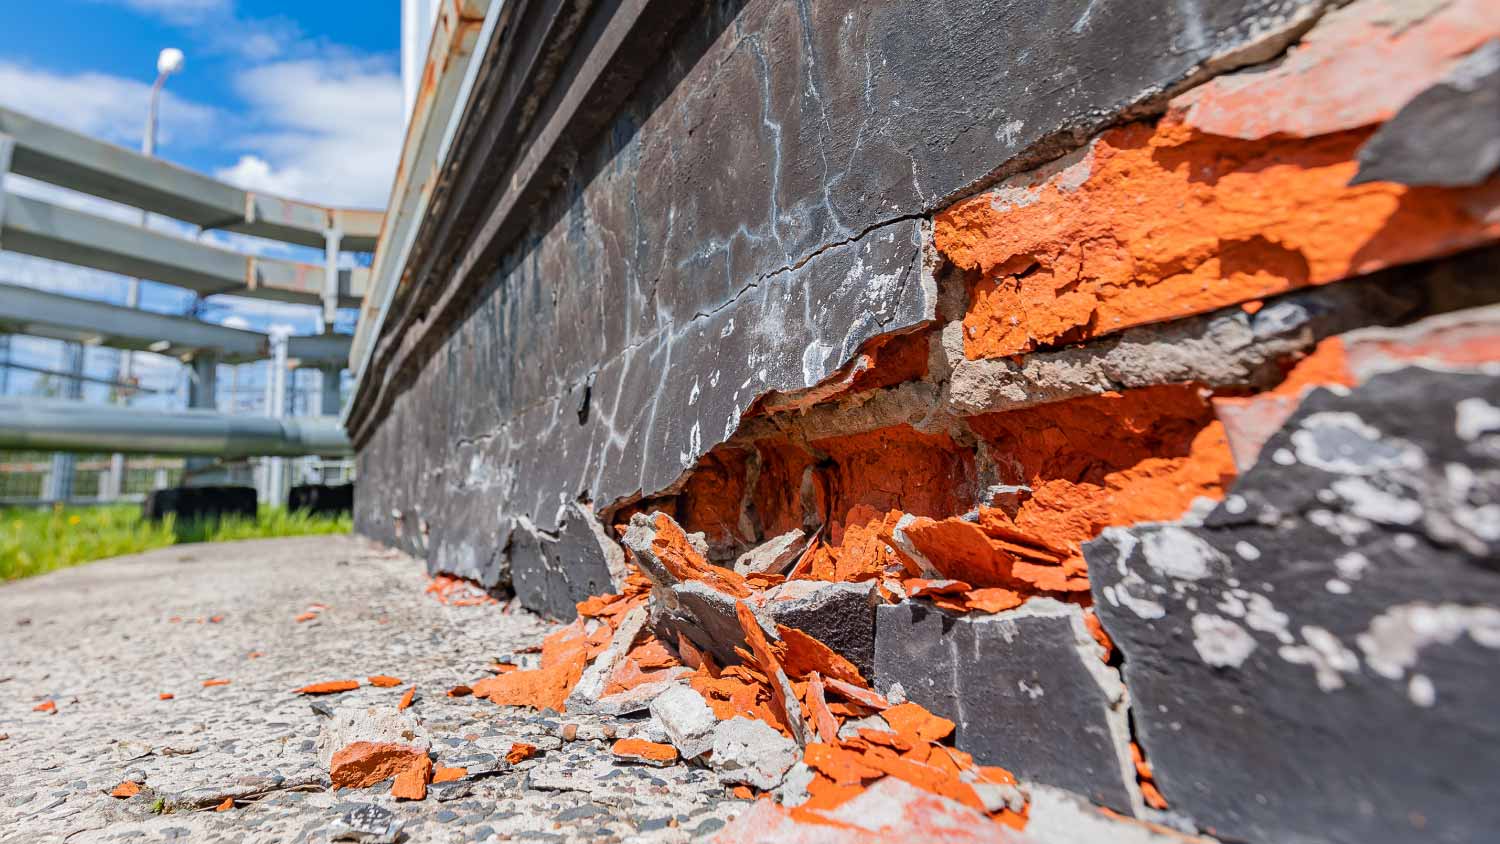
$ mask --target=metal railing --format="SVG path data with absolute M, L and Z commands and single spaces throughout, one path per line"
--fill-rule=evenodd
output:
M 79 469 L 73 451 L 186 455 L 176 475 L 152 469 L 150 484 L 207 474 L 208 458 L 275 454 L 259 472 L 273 504 L 289 481 L 282 454 L 348 454 L 347 441 L 329 419 L 286 422 L 289 368 L 308 367 L 323 373 L 317 412 L 333 419 L 339 414 L 341 371 L 347 366 L 352 338 L 332 332 L 339 307 L 360 307 L 369 283 L 369 269 L 344 266 L 342 253 L 374 251 L 384 223 L 384 212 L 320 206 L 245 190 L 184 168 L 0 107 L 0 249 L 179 287 L 203 296 L 225 294 L 269 299 L 319 308 L 323 333 L 288 337 L 228 327 L 111 304 L 0 282 L 0 438 L 0 448 L 57 448 L 45 471 L 0 472 L 0 498 L 84 499 L 141 493 L 141 473 L 129 469 L 118 455 L 107 468 Z M 116 379 L 91 376 L 83 372 L 83 348 L 92 346 L 171 356 L 188 367 L 188 404 L 191 414 L 79 404 L 83 384 L 105 382 L 125 401 L 137 389 L 127 364 Z M 7 398 L 10 370 L 47 369 L 23 363 L 12 366 L 6 334 L 63 341 L 67 362 L 46 374 L 73 403 L 59 404 L 38 398 Z M 323 250 L 322 261 L 305 263 L 238 252 L 146 226 L 148 213 L 169 217 L 202 230 L 221 230 Z M 265 403 L 268 419 L 214 413 L 219 365 L 271 360 Z M 9 173 L 140 209 L 140 225 L 106 217 L 6 190 Z M 0 453 L 0 466 L 14 464 Z

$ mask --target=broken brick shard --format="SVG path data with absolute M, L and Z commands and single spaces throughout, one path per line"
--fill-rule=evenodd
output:
M 426 762 L 430 769 L 430 761 L 425 750 L 414 746 L 394 743 L 361 741 L 350 744 L 339 750 L 333 755 L 330 770 L 331 781 L 335 787 L 350 788 L 367 788 Z
M 339 693 L 358 689 L 360 684 L 354 680 L 339 680 L 316 683 L 296 689 L 295 693 L 303 695 L 323 695 Z
M 671 745 L 633 738 L 619 739 L 612 745 L 611 750 L 615 757 L 622 760 L 656 766 L 665 766 L 678 760 L 678 750 Z

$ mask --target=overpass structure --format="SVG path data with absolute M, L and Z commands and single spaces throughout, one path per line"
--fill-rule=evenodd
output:
M 81 348 L 94 346 L 170 356 L 191 367 L 188 405 L 199 413 L 186 422 L 177 414 L 62 406 L 22 410 L 27 400 L 7 399 L 5 448 L 42 442 L 61 450 L 94 450 L 107 441 L 117 452 L 138 451 L 130 442 L 150 442 L 150 453 L 229 457 L 250 454 L 345 453 L 348 445 L 332 422 L 320 425 L 326 436 L 302 438 L 280 423 L 259 427 L 253 437 L 204 437 L 205 424 L 233 432 L 249 424 L 227 416 L 207 424 L 202 412 L 214 410 L 217 366 L 272 360 L 267 412 L 284 413 L 288 368 L 310 367 L 323 373 L 318 412 L 333 420 L 340 410 L 340 372 L 347 366 L 352 338 L 332 331 L 339 308 L 361 308 L 370 283 L 370 269 L 341 260 L 345 254 L 374 252 L 384 224 L 384 211 L 323 206 L 250 191 L 141 153 L 96 139 L 0 106 L 0 250 L 171 285 L 204 296 L 233 295 L 318 307 L 324 331 L 316 335 L 282 337 L 0 282 L 0 334 L 50 338 L 70 345 L 62 377 L 65 395 L 78 397 L 84 382 L 103 382 L 130 393 L 132 384 L 83 375 Z M 323 259 L 304 262 L 239 251 L 147 225 L 150 214 L 172 219 L 206 232 L 217 231 L 321 250 Z M 18 176 L 139 210 L 139 216 L 94 213 L 6 188 L 6 175 Z M 71 457 L 61 451 L 54 459 L 52 499 L 70 498 Z M 57 422 L 72 415 L 89 416 L 89 431 Z M 118 491 L 124 462 L 117 458 L 109 483 Z M 0 366 L 36 369 L 4 360 Z

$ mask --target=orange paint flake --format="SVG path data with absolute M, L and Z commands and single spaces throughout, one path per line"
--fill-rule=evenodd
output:
M 367 681 L 371 686 L 383 688 L 389 688 L 401 685 L 401 679 L 386 675 L 372 675 L 367 677 Z
M 296 689 L 294 693 L 305 695 L 319 695 L 339 693 L 358 689 L 360 684 L 354 680 L 339 680 L 316 683 Z
M 611 752 L 618 758 L 635 761 L 644 761 L 656 763 L 669 763 L 677 761 L 678 755 L 676 748 L 669 744 L 658 743 L 636 738 L 619 739 L 612 745 Z
M 537 746 L 527 743 L 516 742 L 512 744 L 511 748 L 507 751 L 505 758 L 509 764 L 514 765 L 526 760 L 536 755 L 538 750 Z
M 934 239 L 939 250 L 974 279 L 964 324 L 965 352 L 969 358 L 998 357 L 1103 335 L 1137 325 L 1177 318 L 1404 263 L 1453 253 L 1500 237 L 1500 222 L 1483 220 L 1485 186 L 1469 189 L 1414 188 L 1388 182 L 1348 186 L 1358 167 L 1354 156 L 1374 127 L 1302 139 L 1271 136 L 1262 140 L 1240 140 L 1195 131 L 1175 109 L 1157 123 L 1139 122 L 1105 132 L 1069 167 L 1006 186 L 1028 192 L 1027 200 L 1013 203 L 994 191 L 959 203 L 934 218 Z
M 628 656 L 644 671 L 680 666 L 682 664 L 674 653 L 663 643 L 654 636 L 649 636 L 629 651 Z
M 447 690 L 446 695 L 453 698 L 470 696 L 473 692 L 473 690 L 469 685 L 459 684 Z
M 863 784 L 847 785 L 840 785 L 819 772 L 808 785 L 809 799 L 801 806 L 793 810 L 793 815 L 797 816 L 797 809 L 803 810 L 803 816 L 812 822 L 827 823 L 826 818 L 815 812 L 836 808 L 864 791 Z
M 133 797 L 140 793 L 141 789 L 141 784 L 133 781 L 123 781 L 111 790 L 110 796 L 122 799 Z
M 938 742 L 952 733 L 956 725 L 952 721 L 933 714 L 915 702 L 908 702 L 885 709 L 881 715 L 899 735 L 914 743 Z
M 785 648 L 781 659 L 782 667 L 791 678 L 802 678 L 814 674 L 836 678 L 850 684 L 865 686 L 869 685 L 854 664 L 814 637 L 798 629 L 777 625 L 776 632 Z
M 1168 809 L 1168 803 L 1153 782 L 1143 781 L 1140 784 L 1143 798 L 1146 804 L 1154 809 L 1163 810 Z
M 202 686 L 206 688 L 211 687 L 226 686 L 232 683 L 231 679 L 217 678 L 203 681 Z
M 214 811 L 219 812 L 224 812 L 232 810 L 235 806 L 234 801 L 232 797 L 226 797 L 221 803 L 216 806 Z
M 435 768 L 432 779 L 433 784 L 459 780 L 464 778 L 468 775 L 468 771 L 466 767 L 442 767 L 440 766 Z
M 298 623 L 302 623 L 316 619 L 319 614 L 315 612 L 305 612 L 295 617 L 294 621 Z
M 416 690 L 416 686 L 411 686 L 403 695 L 398 704 L 398 712 L 403 711 L 411 706 L 413 702 Z
M 175 696 L 171 693 L 163 692 L 158 695 L 158 699 L 162 701 L 172 700 Z
M 743 800 L 750 800 L 754 798 L 754 792 L 747 786 L 743 785 L 739 785 L 733 788 L 731 792 L 735 798 Z
M 33 707 L 33 711 L 53 714 L 57 711 L 57 707 L 55 701 L 51 700 L 47 700 Z

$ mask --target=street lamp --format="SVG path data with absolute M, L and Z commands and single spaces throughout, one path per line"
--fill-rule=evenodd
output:
M 183 51 L 177 48 L 169 47 L 160 51 L 156 62 L 157 76 L 151 88 L 147 118 L 140 151 L 147 157 L 155 155 L 157 125 L 160 96 L 168 77 L 181 71 L 184 65 L 185 57 Z M 114 454 L 111 458 L 110 485 L 110 497 L 118 497 L 124 490 L 125 457 L 121 454 Z M 133 352 L 126 350 L 121 352 L 119 382 L 127 384 L 131 381 L 133 373 Z M 126 306 L 132 308 L 139 307 L 140 291 L 140 279 L 133 278 L 129 281 Z M 122 403 L 129 404 L 129 391 L 122 390 L 118 397 Z M 147 225 L 148 212 L 142 211 L 141 224 L 143 228 Z

